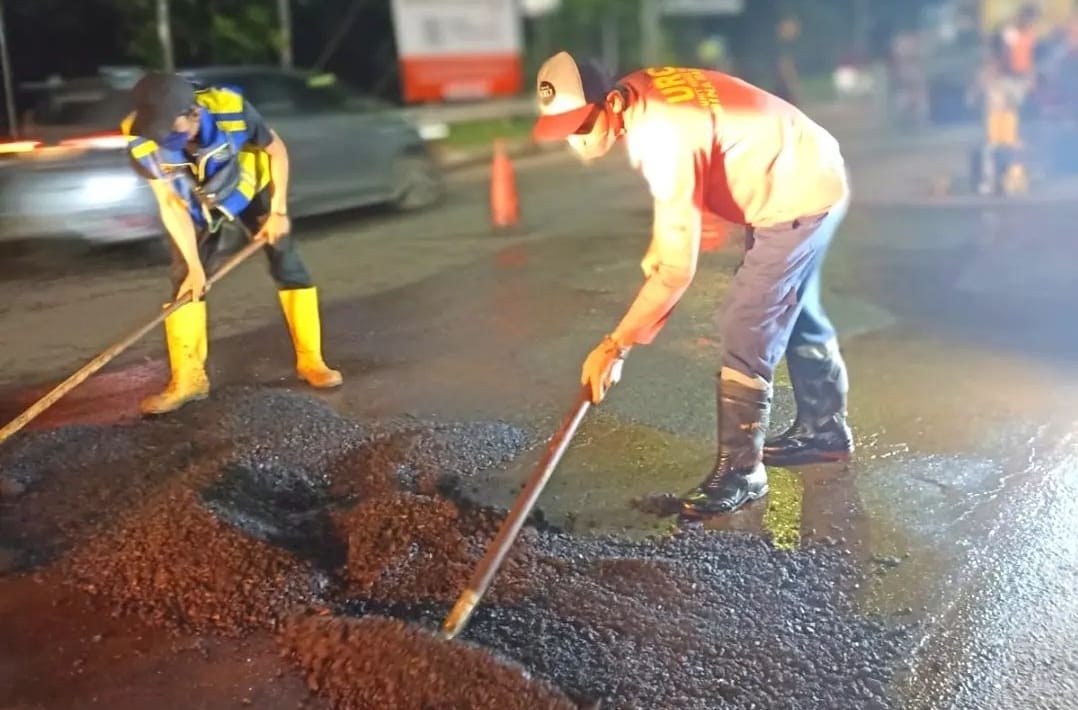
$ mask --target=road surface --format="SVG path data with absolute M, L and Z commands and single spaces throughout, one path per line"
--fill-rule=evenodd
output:
M 847 470 L 774 471 L 771 500 L 740 512 L 718 526 L 773 536 L 796 545 L 824 539 L 848 549 L 867 573 L 859 595 L 864 607 L 917 625 L 909 669 L 893 685 L 898 708 L 1078 708 L 1078 428 L 1078 341 L 1072 309 L 1076 279 L 1073 209 L 1064 202 L 986 207 L 984 201 L 936 205 L 926 196 L 932 176 L 942 170 L 961 172 L 966 145 L 947 135 L 879 145 L 870 123 L 844 124 L 840 116 L 832 126 L 845 142 L 855 181 L 855 202 L 827 265 L 826 291 L 852 375 L 851 416 L 857 439 L 857 458 Z M 649 207 L 643 182 L 615 155 L 589 167 L 555 156 L 517 163 L 524 224 L 517 234 L 495 235 L 487 227 L 485 170 L 456 174 L 445 206 L 415 215 L 352 214 L 300 224 L 301 249 L 322 291 L 326 358 L 346 375 L 344 389 L 317 397 L 348 418 L 411 417 L 452 421 L 501 419 L 551 432 L 576 390 L 580 363 L 593 344 L 612 328 L 640 283 L 639 261 L 649 237 Z M 736 233 L 720 244 L 713 229 L 696 283 L 656 344 L 635 350 L 609 400 L 588 420 L 542 502 L 548 520 L 581 531 L 653 531 L 659 524 L 627 504 L 639 494 L 688 489 L 707 471 L 713 455 L 715 374 L 719 352 L 714 314 L 738 258 Z M 1 412 L 9 418 L 124 332 L 149 316 L 167 298 L 165 268 L 125 249 L 83 258 L 34 252 L 6 259 L 0 291 Z M 253 260 L 210 293 L 210 376 L 216 388 L 247 384 L 294 388 L 290 345 L 264 265 Z M 198 654 L 139 649 L 138 639 L 118 639 L 109 649 L 138 659 L 121 666 L 133 693 L 125 702 L 175 691 L 175 678 L 190 674 L 206 707 L 226 707 L 250 695 L 249 669 L 263 662 L 222 640 L 198 641 Z M 166 381 L 161 336 L 151 336 L 43 417 L 38 425 L 106 424 L 135 418 L 138 400 Z M 35 606 L 34 593 L 14 582 L 0 604 L 0 616 L 26 618 L 21 627 L 79 631 Z M 529 461 L 491 475 L 479 495 L 491 503 L 507 504 Z M 0 649 L 0 682 L 51 668 L 40 657 L 27 667 Z M 788 380 L 778 380 L 777 426 L 792 412 Z M 15 707 L 83 707 L 41 701 L 22 683 Z M 273 692 L 294 705 L 303 687 L 286 683 Z

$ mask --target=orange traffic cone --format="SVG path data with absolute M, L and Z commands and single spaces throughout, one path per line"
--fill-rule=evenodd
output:
M 519 204 L 513 167 L 506 153 L 503 139 L 499 139 L 494 141 L 494 150 L 491 173 L 490 199 L 492 224 L 495 229 L 503 229 L 515 226 L 519 221 L 520 217 Z

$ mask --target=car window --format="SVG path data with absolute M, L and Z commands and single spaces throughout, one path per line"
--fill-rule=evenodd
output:
M 295 83 L 300 111 L 306 113 L 331 112 L 329 111 L 366 112 L 382 111 L 392 108 L 391 104 L 374 97 L 360 94 L 353 87 L 339 80 L 332 74 L 315 74 L 300 78 L 296 78 Z
M 268 72 L 213 76 L 208 82 L 218 86 L 235 86 L 263 115 L 274 116 L 298 114 L 302 116 L 307 115 L 340 111 L 359 112 L 381 111 L 390 108 L 389 104 L 373 97 L 362 95 L 330 75 L 302 75 L 276 74 Z
M 54 127 L 67 126 L 75 126 L 89 128 L 115 128 L 133 110 L 128 93 L 102 89 L 87 89 L 72 91 L 46 91 L 35 96 L 31 102 L 32 120 L 35 125 Z
M 297 109 L 303 113 L 312 113 L 338 111 L 345 109 L 348 103 L 348 94 L 336 83 L 321 85 L 312 85 L 308 82 L 297 78 L 293 83 L 297 99 Z
M 244 96 L 258 111 L 267 116 L 293 114 L 298 109 L 294 89 L 286 77 L 251 73 L 241 75 L 214 77 L 210 83 L 217 86 L 238 88 Z

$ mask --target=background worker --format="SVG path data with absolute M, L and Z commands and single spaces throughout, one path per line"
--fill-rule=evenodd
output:
M 980 192 L 984 194 L 994 193 L 999 186 L 1007 194 L 1025 191 L 1028 176 L 1019 156 L 1023 144 L 1021 127 L 1021 118 L 1037 82 L 1037 54 L 1039 34 L 1037 23 L 1040 13 L 1036 5 L 1028 4 L 1021 9 L 1014 21 L 1005 25 L 993 37 L 985 64 L 978 79 L 975 91 L 981 95 L 984 104 L 986 148 L 982 157 Z
M 1001 28 L 994 38 L 995 49 L 998 56 L 1002 61 L 1006 74 L 1015 78 L 1025 80 L 1032 87 L 1037 71 L 1037 52 L 1040 33 L 1037 23 L 1040 17 L 1040 10 L 1036 4 L 1031 3 L 1022 7 L 1014 21 Z
M 795 44 L 800 34 L 800 24 L 795 17 L 789 16 L 783 18 L 776 27 L 777 48 L 775 70 L 775 94 L 789 103 L 795 105 L 800 102 L 801 90 L 801 83 L 795 57 Z
M 159 414 L 175 410 L 187 402 L 207 397 L 210 387 L 205 368 L 207 353 L 206 305 L 202 298 L 206 284 L 206 270 L 212 270 L 221 255 L 222 231 L 227 222 L 238 219 L 255 238 L 265 238 L 269 270 L 279 290 L 279 300 L 293 340 L 298 377 L 318 389 L 341 385 L 342 375 L 326 366 L 321 351 L 321 331 L 317 291 L 289 233 L 288 198 L 289 165 L 286 145 L 236 89 L 196 86 L 177 74 L 155 72 L 144 75 L 132 89 L 135 110 L 121 125 L 136 172 L 148 179 L 172 246 L 172 287 L 175 300 L 190 292 L 193 300 L 169 316 L 164 323 L 172 376 L 166 390 L 141 402 L 144 414 Z
M 622 359 L 632 346 L 651 343 L 695 276 L 700 243 L 702 213 L 707 210 L 748 228 L 747 250 L 728 293 L 722 328 L 722 365 L 718 380 L 718 457 L 710 474 L 681 500 L 682 515 L 699 517 L 732 511 L 768 492 L 765 463 L 785 466 L 847 459 L 854 446 L 846 421 L 847 377 L 832 325 L 820 304 L 820 269 L 831 240 L 847 209 L 847 175 L 837 140 L 792 105 L 734 77 L 712 71 L 668 67 L 639 70 L 613 83 L 595 65 L 580 66 L 564 51 L 545 62 L 536 78 L 540 112 L 533 135 L 540 140 L 565 140 L 582 159 L 601 158 L 624 136 L 632 165 L 646 177 L 654 202 L 654 237 L 642 263 L 645 284 L 617 327 L 587 356 L 581 376 L 597 404 L 620 376 Z M 774 371 L 785 352 L 798 408 L 796 420 L 788 430 L 765 443 L 771 403 Z
M 985 125 L 984 146 L 979 151 L 977 167 L 979 174 L 978 192 L 987 195 L 1001 191 L 1009 193 L 1022 191 L 1026 177 L 1024 168 L 1018 158 L 1021 142 L 1019 134 L 1019 121 L 1021 108 L 1026 99 L 1027 89 L 1025 82 L 1008 73 L 1005 60 L 997 55 L 988 55 L 971 93 L 971 100 L 980 99 L 983 104 Z

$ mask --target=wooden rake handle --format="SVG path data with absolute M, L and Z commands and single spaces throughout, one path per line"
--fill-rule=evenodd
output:
M 453 639 L 464 629 L 478 604 L 488 589 L 509 550 L 515 541 L 524 522 L 531 512 L 578 429 L 591 405 L 590 388 L 584 387 L 580 393 L 572 409 L 551 441 L 541 461 L 529 478 L 473 574 L 466 589 L 462 592 L 451 612 L 442 624 L 441 636 L 445 639 Z

